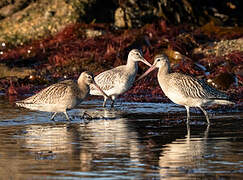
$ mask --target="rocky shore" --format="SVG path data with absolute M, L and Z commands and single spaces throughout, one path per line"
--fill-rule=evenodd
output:
M 198 11 L 194 10 L 196 1 L 178 1 L 175 5 L 170 1 L 121 1 L 108 1 L 102 5 L 107 7 L 103 12 L 99 12 L 102 2 L 97 0 L 89 1 L 74 0 L 70 1 L 29 1 L 17 1 L 13 4 L 0 4 L 0 91 L 9 96 L 21 96 L 37 92 L 42 88 L 60 80 L 68 78 L 77 78 L 82 71 L 87 70 L 97 74 L 105 70 L 125 63 L 129 49 L 138 48 L 142 50 L 146 59 L 152 64 L 154 55 L 158 53 L 164 53 L 170 58 L 173 71 L 179 71 L 203 79 L 213 86 L 227 93 L 237 103 L 236 108 L 242 108 L 243 90 L 243 26 L 238 18 L 239 3 L 223 1 L 224 7 L 217 6 L 213 3 L 209 5 L 207 1 L 202 4 Z M 127 101 L 144 101 L 155 102 L 168 101 L 164 96 L 156 80 L 156 72 L 134 84 L 134 87 L 124 94 L 121 98 Z M 147 67 L 139 63 L 139 74 L 143 73 Z M 221 10 L 228 7 L 226 14 L 221 14 Z M 208 6 L 207 11 L 199 11 Z M 235 11 L 234 15 L 227 14 Z

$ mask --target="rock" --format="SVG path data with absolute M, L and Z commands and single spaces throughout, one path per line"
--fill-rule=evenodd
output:
M 92 22 L 105 23 L 114 23 L 115 26 L 119 28 L 136 28 L 141 27 L 147 23 L 151 23 L 157 20 L 164 20 L 170 24 L 174 24 L 189 23 L 202 25 L 206 23 L 211 19 L 214 19 L 214 21 L 227 22 L 232 25 L 237 26 L 242 25 L 240 5 L 242 2 L 231 1 L 230 3 L 226 0 L 216 0 L 212 2 L 206 1 L 199 2 L 195 0 L 184 0 L 180 1 L 168 0 L 155 0 L 151 1 L 143 0 L 125 0 L 121 1 L 117 0 L 62 0 L 17 0 L 13 1 L 5 0 L 0 0 L 0 43 L 3 42 L 14 46 L 21 45 L 32 40 L 43 38 L 41 37 L 52 35 L 58 32 L 69 24 L 77 22 L 83 22 L 88 23 Z M 218 6 L 219 2 L 222 6 Z
M 86 12 L 91 4 L 97 0 L 72 0 L 68 1 L 64 0 L 38 0 L 36 1 L 28 1 L 28 5 L 21 8 L 16 12 L 5 12 L 6 18 L 0 20 L 0 27 L 1 31 L 0 36 L 0 42 L 5 42 L 14 46 L 19 45 L 34 39 L 39 39 L 46 36 L 55 34 L 64 28 L 68 24 L 77 22 L 81 18 L 86 17 Z M 7 8 L 5 6 L 1 8 Z
M 124 10 L 120 7 L 116 9 L 114 17 L 115 20 L 114 25 L 118 27 L 119 28 L 125 28 L 126 26 L 126 21 L 125 14 Z
M 88 38 L 92 38 L 103 35 L 104 33 L 105 32 L 101 30 L 87 29 L 85 31 L 85 36 Z
M 243 38 L 238 38 L 240 39 L 228 40 L 222 40 L 218 42 L 214 42 L 213 44 L 204 45 L 204 47 L 195 48 L 193 52 L 195 53 L 193 54 L 202 54 L 205 56 L 224 56 L 229 54 L 233 52 L 233 51 L 237 51 L 239 52 L 243 51 Z
M 170 62 L 174 64 L 180 62 L 183 58 L 184 57 L 180 52 L 172 50 L 173 49 L 166 49 L 164 52 L 168 57 L 170 60 Z
M 156 15 L 153 13 L 156 12 L 156 13 L 158 12 L 153 10 L 158 8 L 157 4 L 154 6 L 153 2 L 148 1 L 144 2 L 145 1 L 131 0 L 125 0 L 123 1 L 119 1 L 119 7 L 115 10 L 114 17 L 114 25 L 119 28 L 129 28 L 140 27 L 149 22 L 148 18 L 149 19 L 156 18 Z
M 12 2 L 7 1 L 9 2 L 3 1 L 0 5 L 1 9 L 0 7 L 0 17 L 1 17 L 0 19 L 9 16 L 23 8 L 24 8 L 31 2 L 28 0 L 16 0 Z
M 10 77 L 25 78 L 27 76 L 29 76 L 35 72 L 35 70 L 27 68 L 17 68 L 19 67 L 10 68 L 3 64 L 0 64 L 0 78 Z
M 233 82 L 234 83 L 235 80 L 233 74 L 225 72 L 226 73 L 221 73 L 217 75 L 217 76 L 212 79 L 208 79 L 208 81 L 207 82 L 213 86 L 219 89 L 223 90 L 227 90 L 230 86 Z

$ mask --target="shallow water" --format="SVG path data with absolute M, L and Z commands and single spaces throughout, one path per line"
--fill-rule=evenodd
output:
M 185 124 L 186 112 L 184 108 L 173 104 L 153 103 L 118 103 L 114 109 L 102 108 L 102 101 L 86 101 L 77 108 L 68 112 L 74 121 L 68 123 L 63 115 L 58 115 L 55 122 L 49 120 L 51 114 L 44 112 L 35 112 L 16 107 L 3 97 L 0 98 L 0 179 L 89 179 L 93 178 L 102 179 L 238 179 L 243 178 L 243 112 L 234 112 L 220 113 L 209 110 L 210 118 L 213 123 L 210 127 L 205 124 L 206 120 L 200 111 L 192 111 L 192 124 L 189 129 Z M 89 115 L 93 117 L 91 121 L 81 119 L 82 109 L 86 110 Z

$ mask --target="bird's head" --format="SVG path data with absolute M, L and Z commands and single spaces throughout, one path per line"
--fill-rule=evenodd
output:
M 151 64 L 142 56 L 142 53 L 137 49 L 132 49 L 129 53 L 128 55 L 128 59 L 133 61 L 136 62 L 140 61 L 149 66 L 150 68 Z

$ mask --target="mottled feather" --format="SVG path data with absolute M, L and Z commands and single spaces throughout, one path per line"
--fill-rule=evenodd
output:
M 79 91 L 75 85 L 75 82 L 71 80 L 66 80 L 52 85 L 40 91 L 39 93 L 32 96 L 28 98 L 23 101 L 19 101 L 19 102 L 41 104 L 54 104 L 62 102 L 67 99 L 71 99 L 74 94 L 77 94 L 77 97 Z
M 89 94 L 90 89 L 89 86 L 90 84 L 94 83 L 94 81 L 93 74 L 88 72 L 82 72 L 78 80 L 78 83 L 72 80 L 66 80 L 52 85 L 42 90 L 38 93 L 24 100 L 16 102 L 16 105 L 30 109 L 50 112 L 54 112 L 54 114 L 51 119 L 53 119 L 57 112 L 63 112 L 68 120 L 69 120 L 68 114 L 67 114 L 66 110 L 74 108 L 74 107 L 82 102 Z M 98 89 L 100 88 L 97 85 Z M 108 95 L 103 94 L 106 96 Z
M 189 123 L 190 114 L 188 109 L 191 107 L 197 107 L 201 109 L 206 117 L 208 124 L 210 123 L 207 112 L 201 107 L 205 105 L 218 104 L 224 104 L 222 105 L 230 104 L 235 104 L 227 99 L 229 99 L 227 95 L 217 90 L 209 85 L 203 81 L 190 76 L 179 73 L 170 73 L 170 63 L 168 57 L 162 54 L 159 55 L 155 56 L 153 65 L 140 77 L 139 76 L 138 80 L 142 78 L 148 74 L 155 69 L 159 68 L 157 76 L 160 86 L 166 96 L 172 101 L 177 104 L 185 106 L 187 113 L 187 123 Z
M 202 80 L 196 78 L 188 75 L 186 75 L 179 73 L 171 73 L 167 78 L 169 82 L 169 84 L 173 87 L 178 88 L 178 92 L 179 91 L 186 97 L 196 98 L 209 99 L 228 99 L 228 96 L 225 94 L 221 92 L 210 86 Z
M 138 61 L 144 62 L 146 64 L 150 66 L 151 66 L 142 56 L 140 52 L 136 49 L 132 49 L 129 53 L 126 65 L 122 65 L 109 70 L 103 72 L 98 75 L 94 78 L 96 83 L 100 86 L 103 91 L 107 93 L 107 95 L 111 96 L 112 100 L 112 102 L 111 106 L 113 106 L 116 97 L 125 92 L 130 88 L 131 88 L 134 82 L 137 73 L 138 65 L 137 66 Z M 97 92 L 97 88 L 91 85 L 90 90 L 90 94 L 93 95 L 102 95 L 98 90 Z M 103 106 L 107 105 L 106 104 L 106 97 L 104 97 L 104 101 Z

